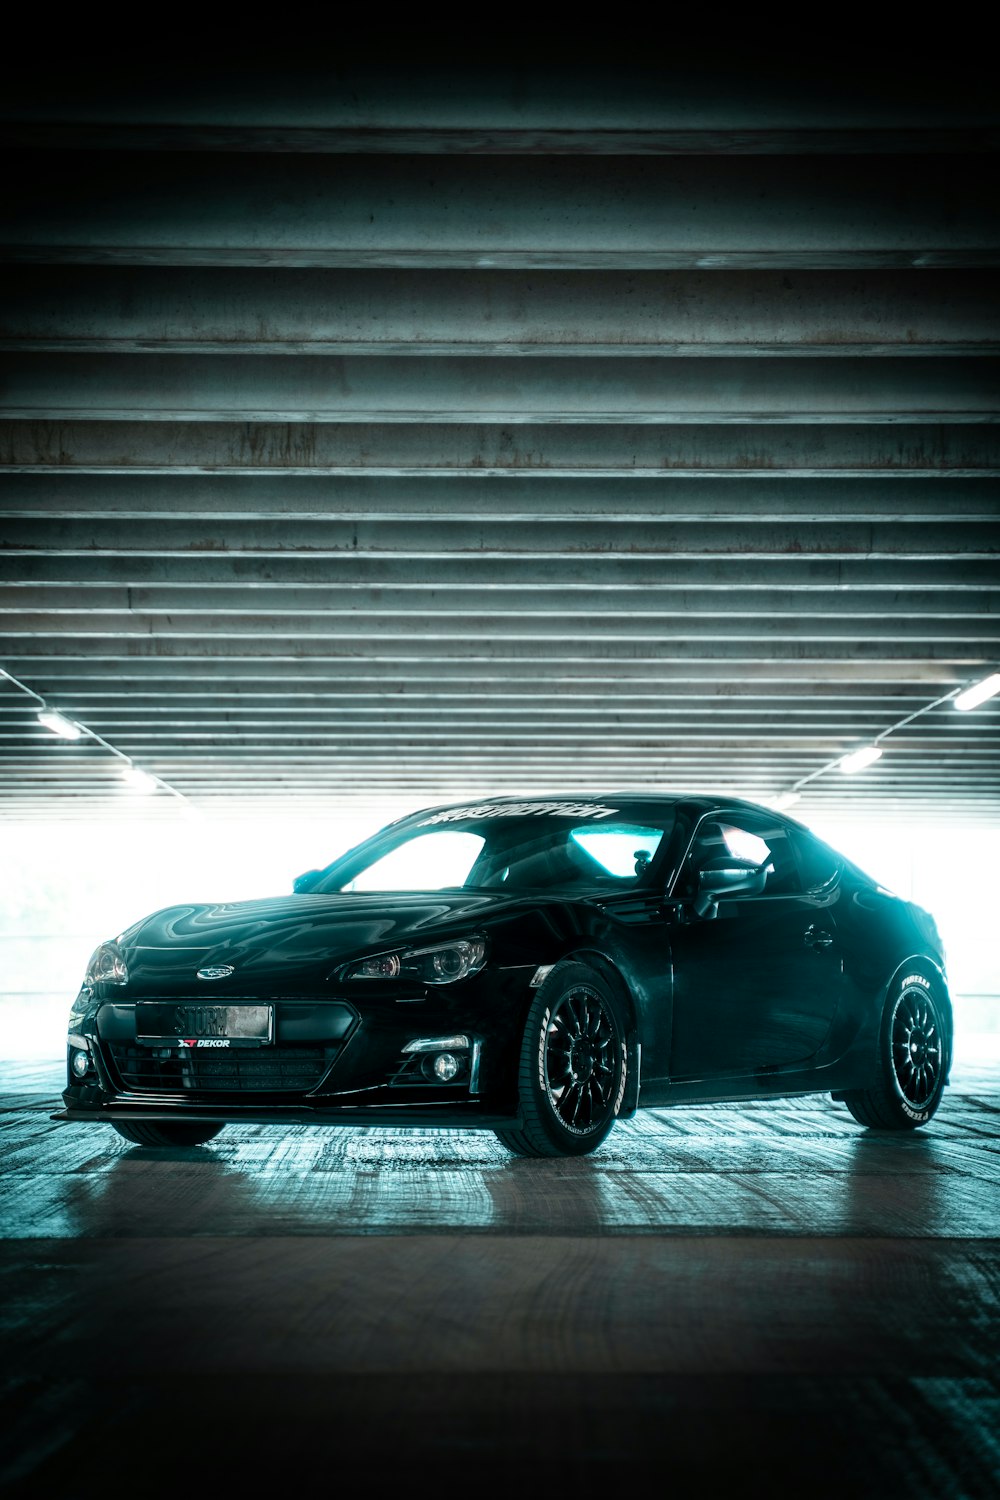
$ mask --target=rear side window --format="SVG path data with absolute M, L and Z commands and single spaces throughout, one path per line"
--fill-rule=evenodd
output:
M 769 861 L 772 853 L 771 846 L 759 835 L 726 823 L 719 824 L 722 841 L 727 851 L 736 858 L 749 860 L 758 865 L 762 865 Z
M 826 886 L 834 879 L 840 868 L 840 860 L 834 851 L 820 841 L 798 830 L 790 830 L 788 835 L 798 862 L 804 891 L 810 891 Z

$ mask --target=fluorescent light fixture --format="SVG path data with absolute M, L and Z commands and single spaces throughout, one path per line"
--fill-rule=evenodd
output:
M 154 793 L 157 789 L 158 783 L 155 777 L 136 766 L 130 764 L 123 767 L 122 777 L 134 791 L 146 795 Z
M 780 811 L 784 811 L 797 804 L 801 799 L 801 794 L 793 791 L 787 791 L 778 794 L 773 800 L 773 805 L 776 810 Z
M 55 710 L 46 708 L 38 712 L 37 717 L 38 722 L 51 732 L 61 737 L 71 740 L 82 738 L 83 731 L 79 726 Z
M 975 708 L 1000 692 L 1000 672 L 986 678 L 982 681 L 966 689 L 953 699 L 953 707 L 958 710 L 967 711 Z
M 861 748 L 844 756 L 839 763 L 839 767 L 842 773 L 851 774 L 858 772 L 868 767 L 880 758 L 884 752 L 878 745 L 870 745 Z

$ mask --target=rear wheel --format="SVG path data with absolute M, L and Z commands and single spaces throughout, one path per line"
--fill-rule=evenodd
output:
M 224 1127 L 220 1124 L 178 1121 L 174 1122 L 112 1122 L 114 1130 L 123 1138 L 133 1144 L 152 1147 L 194 1147 L 204 1144 L 217 1136 Z
M 537 1157 L 587 1154 L 601 1144 L 612 1128 L 620 1108 L 626 1082 L 627 1054 L 621 1008 L 609 984 L 588 966 L 575 962 L 554 967 L 533 1001 L 524 1031 L 519 1064 L 519 1092 L 523 1126 L 495 1131 L 502 1143 L 517 1154 Z
M 925 1124 L 939 1107 L 948 1070 L 950 1042 L 946 1005 L 928 978 L 915 973 L 895 984 L 886 1001 L 880 1030 L 878 1079 L 872 1089 L 846 1092 L 843 1099 L 857 1122 L 875 1130 L 910 1130 Z

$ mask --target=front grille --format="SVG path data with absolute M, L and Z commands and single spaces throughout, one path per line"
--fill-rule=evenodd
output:
M 307 1092 L 318 1084 L 332 1063 L 339 1049 L 303 1046 L 191 1050 L 172 1048 L 149 1048 L 110 1042 L 108 1050 L 125 1088 L 157 1093 L 238 1093 Z

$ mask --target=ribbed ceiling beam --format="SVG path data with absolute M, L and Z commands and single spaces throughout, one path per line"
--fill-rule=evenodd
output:
M 495 662 L 526 664 L 557 663 L 561 672 L 576 665 L 630 663 L 638 653 L 647 653 L 656 669 L 665 661 L 693 663 L 725 661 L 754 676 L 756 663 L 782 662 L 796 655 L 818 662 L 852 660 L 857 662 L 912 661 L 914 657 L 964 667 L 964 677 L 996 658 L 1000 625 L 985 627 L 979 621 L 979 628 L 933 641 L 917 635 L 905 640 L 889 631 L 880 640 L 859 636 L 856 625 L 826 637 L 810 629 L 803 637 L 792 625 L 782 634 L 765 637 L 751 628 L 689 637 L 681 627 L 653 636 L 638 632 L 620 639 L 596 630 L 583 636 L 567 630 L 563 637 L 523 635 L 497 639 L 470 639 L 464 633 L 430 630 L 418 634 L 408 627 L 383 637 L 382 649 L 395 661 L 453 660 L 478 670 L 481 664 Z M 111 648 L 118 657 L 144 656 L 213 659 L 218 653 L 295 661 L 314 655 L 330 658 L 338 638 L 335 633 L 297 636 L 249 634 L 213 629 L 210 637 L 194 628 L 159 634 L 89 633 L 83 630 L 42 632 L 42 623 L 24 618 L 22 630 L 0 631 L 0 659 L 19 656 L 22 661 L 64 655 L 107 657 Z M 342 632 L 339 660 L 356 665 L 371 658 L 366 634 Z
M 901 518 L 891 521 L 801 520 L 792 528 L 780 522 L 732 518 L 680 520 L 668 514 L 640 519 L 536 517 L 530 524 L 486 516 L 476 522 L 442 517 L 426 521 L 398 518 L 384 520 L 275 521 L 249 516 L 238 529 L 213 520 L 135 522 L 124 529 L 116 519 L 79 519 L 61 523 L 55 531 L 47 519 L 5 518 L 0 551 L 51 552 L 56 541 L 60 552 L 129 557 L 132 553 L 182 556 L 206 551 L 287 556 L 298 554 L 362 557 L 369 552 L 411 557 L 429 564 L 440 555 L 467 554 L 490 560 L 496 556 L 660 555 L 685 556 L 740 554 L 751 557 L 914 556 L 926 559 L 994 558 L 1000 550 L 1000 517 L 938 522 Z M 427 582 L 433 576 L 425 568 L 420 575 Z
M 731 761 L 694 754 L 686 759 L 647 751 L 626 761 L 593 758 L 590 774 L 574 769 L 570 761 L 529 762 L 512 753 L 495 762 L 477 764 L 471 756 L 444 771 L 432 764 L 400 769 L 389 755 L 379 762 L 368 756 L 342 760 L 331 750 L 326 763 L 330 775 L 287 772 L 276 759 L 256 776 L 242 777 L 231 764 L 195 768 L 182 764 L 157 766 L 157 774 L 169 778 L 170 784 L 196 800 L 265 793 L 270 782 L 275 792 L 322 796 L 334 800 L 345 794 L 415 790 L 425 801 L 464 800 L 467 787 L 478 786 L 498 791 L 519 781 L 557 787 L 564 783 L 577 789 L 634 783 L 658 784 L 665 792 L 684 786 L 754 786 L 765 799 L 824 764 L 822 752 L 801 752 L 769 762 L 762 756 L 737 769 Z M 821 780 L 823 797 L 862 807 L 876 805 L 883 796 L 948 799 L 952 767 L 944 766 L 938 775 L 914 779 L 898 772 L 894 764 L 890 771 L 867 780 L 863 788 L 834 768 Z M 71 793 L 134 802 L 120 776 L 94 776 L 83 773 L 69 784 Z M 997 775 L 993 764 L 977 777 L 955 782 L 956 800 L 972 801 L 977 790 L 987 816 L 992 815 L 991 798 L 983 796 L 982 780 Z M 67 785 L 61 776 L 57 781 L 23 783 L 22 793 L 35 795 Z
M 249 697 L 244 703 L 236 694 L 166 695 L 163 700 L 136 692 L 102 693 L 79 688 L 70 695 L 52 691 L 55 704 L 95 729 L 112 721 L 124 731 L 139 729 L 159 733 L 172 728 L 290 730 L 409 725 L 454 724 L 456 728 L 519 722 L 573 725 L 591 720 L 630 731 L 673 726 L 679 732 L 704 725 L 726 728 L 762 721 L 770 734 L 776 722 L 811 732 L 855 722 L 880 732 L 911 713 L 920 713 L 918 732 L 977 738 L 1000 727 L 1000 706 L 984 705 L 973 714 L 957 712 L 950 704 L 926 713 L 927 693 L 912 692 L 908 697 L 871 693 L 857 697 L 827 695 L 790 702 L 782 694 L 741 692 L 725 703 L 710 695 L 623 692 L 598 699 L 583 689 L 554 699 L 550 693 L 491 692 L 488 684 L 470 683 L 467 692 L 356 694 L 330 692 L 314 699 Z M 24 697 L 0 697 L 0 729 L 21 728 L 42 734 Z
M 508 652 L 477 660 L 473 682 L 522 685 L 526 681 L 550 686 L 586 684 L 599 696 L 625 682 L 706 687 L 724 695 L 763 685 L 790 692 L 804 689 L 810 696 L 822 684 L 873 687 L 928 688 L 926 699 L 967 681 L 982 663 L 959 658 L 935 660 L 911 656 L 894 660 L 884 656 L 858 661 L 842 655 L 819 659 L 786 657 L 759 661 L 749 655 L 738 662 L 692 657 L 684 662 L 650 653 L 607 662 L 586 659 L 534 659 L 527 674 L 520 660 Z M 267 684 L 387 682 L 435 685 L 469 682 L 467 663 L 431 649 L 411 659 L 381 650 L 362 657 L 319 651 L 314 655 L 289 654 L 257 659 L 236 654 L 231 642 L 219 642 L 216 653 L 196 654 L 179 641 L 169 653 L 127 654 L 97 646 L 84 655 L 76 644 L 54 651 L 48 641 L 42 650 L 22 640 L 2 657 L 9 669 L 33 686 L 77 682 L 99 672 L 110 682 Z
M 176 731 L 178 741 L 194 744 L 209 741 L 228 751 L 233 743 L 286 747 L 290 741 L 352 742 L 354 734 L 392 744 L 399 740 L 422 741 L 427 734 L 437 737 L 443 723 L 454 727 L 458 747 L 471 731 L 504 744 L 506 735 L 533 731 L 537 736 L 570 732 L 590 736 L 603 731 L 622 750 L 636 738 L 657 735 L 672 751 L 685 742 L 731 741 L 735 738 L 774 740 L 774 713 L 723 716 L 707 712 L 683 715 L 662 710 L 621 714 L 578 707 L 574 713 L 569 705 L 562 714 L 497 709 L 423 714 L 360 712 L 303 718 L 292 712 L 280 716 L 181 714 L 169 725 L 158 717 L 129 717 L 91 710 L 85 722 L 104 737 L 113 732 L 120 746 L 142 745 L 155 756 L 162 754 L 162 735 Z M 811 718 L 785 711 L 780 718 L 783 741 L 842 743 L 845 738 L 872 739 L 884 730 L 886 720 L 877 714 L 833 713 Z M 975 751 L 994 758 L 1000 755 L 1000 724 L 986 722 L 962 731 L 939 726 L 926 732 L 921 744 L 933 743 L 942 754 Z M 0 715 L 0 735 L 3 751 L 19 750 L 26 733 L 36 746 L 42 743 L 33 726 Z M 254 758 L 240 754 L 241 765 Z
M 0 492 L 0 518 L 113 519 L 143 523 L 158 520 L 245 522 L 250 515 L 258 521 L 417 520 L 491 520 L 531 523 L 544 518 L 602 522 L 607 528 L 638 519 L 751 519 L 757 521 L 916 519 L 963 520 L 1000 517 L 1000 489 L 994 477 L 913 476 L 895 472 L 888 484 L 879 474 L 846 478 L 832 474 L 812 479 L 767 473 L 690 477 L 613 475 L 569 478 L 528 473 L 487 476 L 473 473 L 406 477 L 360 474 L 341 476 L 246 474 L 207 475 L 119 474 L 109 475 L 46 471 L 5 475 Z M 52 529 L 53 544 L 62 530 Z
M 343 127 L 161 125 L 92 123 L 67 125 L 19 123 L 8 125 L 0 133 L 3 143 L 14 148 L 94 151 L 235 152 L 346 155 L 532 155 L 538 152 L 581 155 L 846 155 L 928 153 L 992 153 L 1000 148 L 1000 129 L 988 126 L 930 128 L 917 124 L 910 128 L 720 129 L 674 128 L 538 129 L 492 127 L 479 129 Z
M 10 77 L 0 108 L 0 141 L 9 146 L 0 237 L 0 662 L 34 690 L 221 818 L 276 812 L 313 821 L 460 798 L 621 785 L 728 789 L 766 799 L 916 713 L 863 778 L 822 775 L 802 800 L 806 814 L 1000 816 L 1000 705 L 965 714 L 926 705 L 1000 667 L 1000 279 L 1000 198 L 984 189 L 1000 137 L 994 82 L 965 58 L 961 91 L 942 88 L 945 65 L 864 69 L 852 43 L 849 87 L 828 49 L 801 80 L 762 58 L 731 71 L 602 69 L 600 88 L 570 69 L 291 69 L 286 78 L 196 65 L 170 78 L 137 58 L 127 74 Z M 9 815 L 179 816 L 177 798 L 130 796 L 113 755 L 94 740 L 58 741 L 36 722 L 37 699 L 0 688 L 0 771 Z
M 959 149 L 964 152 L 999 148 L 994 92 L 966 50 L 958 88 L 942 88 L 942 73 L 952 64 L 946 56 L 913 59 L 905 46 L 893 53 L 894 68 L 851 50 L 849 74 L 828 41 L 805 70 L 778 65 L 772 53 L 742 51 L 737 65 L 713 47 L 711 58 L 684 56 L 683 66 L 616 64 L 602 48 L 601 69 L 543 65 L 517 57 L 517 64 L 444 65 L 440 56 L 399 61 L 314 67 L 299 57 L 293 70 L 277 59 L 234 59 L 231 68 L 186 58 L 183 70 L 161 69 L 155 56 L 133 57 L 127 70 L 88 59 L 88 69 L 12 70 L 0 115 L 0 139 L 7 143 L 76 149 L 315 152 L 544 153 L 741 153 Z
M 425 763 L 433 769 L 442 741 L 453 726 L 455 755 L 461 760 L 479 755 L 480 729 L 491 741 L 482 751 L 483 764 L 515 754 L 520 759 L 571 761 L 573 744 L 584 745 L 596 755 L 618 758 L 648 754 L 653 747 L 658 758 L 708 757 L 713 760 L 731 760 L 735 741 L 742 743 L 748 760 L 766 759 L 765 752 L 836 757 L 866 732 L 847 723 L 835 727 L 786 725 L 776 734 L 774 722 L 749 725 L 743 735 L 733 723 L 719 725 L 661 724 L 644 720 L 628 725 L 609 724 L 609 733 L 602 736 L 600 724 L 581 715 L 579 721 L 542 722 L 541 727 L 529 719 L 466 721 L 386 725 L 348 722 L 337 726 L 316 725 L 281 727 L 228 725 L 200 730 L 182 724 L 167 754 L 161 740 L 162 727 L 123 726 L 118 734 L 120 747 L 161 767 L 187 761 L 217 768 L 227 764 L 234 771 L 280 762 L 289 773 L 335 763 L 344 755 L 391 757 L 401 751 L 412 756 L 412 766 Z M 951 761 L 960 773 L 977 774 L 984 765 L 1000 764 L 1000 738 L 996 722 L 979 733 L 927 733 L 906 742 L 915 774 L 937 776 L 942 762 Z M 28 750 L 35 752 L 37 769 L 64 770 L 74 764 L 69 752 L 49 750 L 33 726 L 14 726 L 0 735 L 4 764 L 18 763 Z M 540 734 L 540 727 L 546 731 L 546 748 L 538 750 L 530 736 Z M 935 766 L 929 769 L 919 762 L 924 752 L 934 752 Z M 903 738 L 898 734 L 891 739 L 894 755 Z
M 1000 298 L 996 271 L 841 272 L 803 271 L 532 272 L 248 269 L 7 265 L 0 288 L 0 349 L 114 353 L 154 351 L 272 354 L 591 356 L 818 354 L 826 358 L 865 354 L 913 356 L 992 353 L 1000 344 Z
M 416 643 L 449 642 L 463 655 L 473 646 L 490 654 L 512 642 L 529 648 L 539 642 L 570 650 L 574 644 L 595 648 L 640 643 L 657 650 L 689 652 L 694 644 L 711 652 L 719 644 L 755 642 L 766 652 L 785 642 L 798 644 L 853 642 L 861 635 L 868 651 L 886 644 L 892 651 L 918 643 L 929 652 L 965 643 L 986 655 L 1000 652 L 1000 612 L 988 620 L 979 615 L 953 612 L 943 616 L 800 612 L 788 611 L 779 615 L 661 610 L 598 611 L 589 609 L 543 611 L 435 611 L 425 607 L 395 612 L 357 609 L 300 614 L 210 614 L 191 609 L 175 614 L 140 610 L 52 612 L 0 616 L 0 629 L 8 639 L 26 635 L 42 641 L 48 638 L 145 640 L 154 635 L 158 641 L 194 638 L 300 641 L 336 640 L 369 642 L 407 640 L 409 650 Z
M 728 591 L 774 590 L 807 603 L 812 592 L 837 591 L 850 609 L 852 596 L 860 592 L 943 590 L 957 594 L 1000 589 L 995 553 L 929 556 L 851 554 L 793 553 L 756 555 L 740 550 L 713 557 L 648 553 L 636 555 L 582 549 L 571 555 L 552 553 L 466 555 L 304 554 L 192 552 L 188 553 L 63 551 L 2 546 L 9 519 L 0 522 L 0 581 L 7 584 L 141 587 L 160 585 L 200 586 L 209 601 L 233 587 L 282 589 L 342 588 L 354 596 L 359 589 L 392 588 L 413 594 L 467 588 L 500 592 L 539 588 L 563 588 L 599 592 L 612 588 Z
M 149 472 L 200 473 L 209 472 L 421 475 L 537 473 L 558 476 L 784 474 L 797 476 L 898 474 L 955 476 L 1000 475 L 1000 429 L 995 425 L 952 423 L 850 424 L 614 424 L 358 423 L 164 422 L 150 421 L 0 421 L 0 470 L 72 469 L 108 473 Z
M 624 269 L 1000 267 L 1000 200 L 982 192 L 979 162 L 966 156 L 761 157 L 750 174 L 739 158 L 618 157 L 575 161 L 554 156 L 496 158 L 488 171 L 464 158 L 149 153 L 138 173 L 134 154 L 109 152 L 92 158 L 83 172 L 79 152 L 46 151 L 42 174 L 34 152 L 8 154 L 8 176 L 19 188 L 6 202 L 5 257 L 13 262 L 233 265 Z
M 194 730 L 178 735 L 168 748 L 141 727 L 127 730 L 130 752 L 143 750 L 165 767 L 189 761 L 203 766 L 228 764 L 234 767 L 281 762 L 291 773 L 317 763 L 336 765 L 341 755 L 390 759 L 401 750 L 412 749 L 414 765 L 424 762 L 433 770 L 441 739 L 454 727 L 448 722 L 433 727 L 400 725 L 380 732 L 348 724 L 332 729 L 311 727 L 304 733 L 276 730 L 261 738 L 229 726 L 216 737 Z M 575 726 L 559 725 L 550 744 L 532 742 L 530 721 L 492 737 L 481 747 L 474 730 L 456 723 L 455 756 L 462 761 L 482 754 L 486 763 L 514 754 L 523 761 L 572 761 L 572 744 L 586 742 L 596 756 L 616 758 L 655 752 L 656 757 L 730 759 L 734 740 L 740 738 L 731 725 L 708 731 L 685 727 L 665 736 L 656 725 L 636 724 L 618 738 L 602 738 L 598 729 L 581 723 L 578 741 Z M 924 750 L 960 761 L 969 769 L 1000 756 L 995 723 L 989 734 L 967 736 L 920 732 L 919 736 L 892 735 L 891 746 L 904 745 L 909 752 L 911 768 L 920 775 L 937 772 L 920 761 Z M 16 725 L 3 731 L 3 750 L 16 758 L 37 750 L 50 767 L 80 765 L 90 756 L 107 765 L 115 764 L 99 746 L 77 742 L 68 746 L 45 740 L 37 724 Z M 745 739 L 746 755 L 762 760 L 772 747 L 778 756 L 840 753 L 851 744 L 850 732 L 830 735 L 803 731 L 784 734 L 773 722 L 769 729 Z
M 1000 586 L 990 590 L 921 589 L 919 617 L 914 618 L 914 596 L 911 590 L 826 590 L 811 590 L 806 597 L 780 589 L 732 589 L 590 588 L 535 585 L 498 590 L 485 581 L 480 588 L 448 589 L 435 583 L 401 590 L 356 581 L 353 585 L 315 586 L 311 588 L 219 587 L 210 601 L 198 585 L 162 587 L 0 584 L 0 615 L 67 615 L 69 628 L 118 613 L 134 617 L 138 628 L 148 628 L 158 616 L 210 618 L 216 624 L 272 618 L 288 629 L 303 627 L 295 621 L 333 621 L 354 616 L 362 623 L 370 619 L 462 617 L 473 630 L 482 613 L 497 621 L 550 617 L 650 622 L 656 619 L 746 617 L 769 621 L 792 619 L 886 620 L 908 629 L 926 624 L 930 635 L 945 622 L 1000 614 Z
M 480 700 L 504 702 L 544 700 L 553 704 L 587 701 L 598 707 L 603 703 L 712 704 L 722 713 L 765 704 L 777 708 L 796 698 L 803 712 L 823 712 L 827 702 L 839 709 L 852 705 L 885 705 L 894 720 L 940 696 L 919 675 L 929 664 L 915 662 L 913 680 L 900 681 L 900 664 L 885 664 L 885 680 L 879 680 L 880 667 L 838 678 L 836 664 L 822 664 L 804 694 L 801 672 L 768 679 L 734 677 L 718 666 L 704 676 L 632 678 L 594 674 L 589 679 L 566 678 L 564 692 L 555 700 L 544 673 L 511 678 L 495 672 L 467 680 L 436 669 L 378 674 L 377 665 L 345 670 L 339 662 L 324 673 L 321 662 L 303 662 L 302 674 L 283 675 L 280 664 L 262 665 L 258 679 L 251 680 L 245 662 L 167 662 L 149 674 L 149 659 L 115 660 L 118 671 L 98 659 L 83 663 L 70 655 L 57 662 L 39 662 L 31 676 L 32 687 L 49 694 L 72 694 L 72 704 L 126 703 L 171 714 L 175 705 L 232 704 L 268 709 L 282 705 L 321 706 L 363 702 L 453 704 Z M 9 685 L 0 695 L 0 708 L 9 709 L 31 702 Z
M 481 357 L 353 357 L 121 355 L 115 356 L 26 354 L 0 356 L 0 397 L 7 419 L 59 421 L 153 418 L 158 422 L 203 420 L 301 423 L 345 420 L 354 423 L 567 423 L 802 423 L 1000 422 L 1000 359 L 932 360 L 841 358 L 831 362 L 797 358 L 765 359 L 592 358 L 511 360 Z
M 116 723 L 164 728 L 163 715 L 182 724 L 225 723 L 304 727 L 311 723 L 343 724 L 370 717 L 380 722 L 482 719 L 523 718 L 556 721 L 606 715 L 609 722 L 628 725 L 663 719 L 676 724 L 750 722 L 758 719 L 807 725 L 856 719 L 883 728 L 919 711 L 922 728 L 975 735 L 1000 724 L 1000 707 L 988 703 L 972 714 L 959 714 L 950 704 L 927 713 L 930 696 L 922 684 L 908 684 L 905 692 L 873 684 L 822 691 L 806 694 L 771 684 L 735 683 L 733 693 L 720 694 L 708 686 L 625 684 L 619 691 L 596 696 L 588 684 L 568 684 L 565 695 L 554 698 L 544 682 L 514 689 L 472 679 L 465 690 L 454 684 L 431 691 L 407 684 L 393 684 L 392 691 L 358 690 L 348 685 L 314 693 L 243 693 L 206 684 L 199 690 L 153 692 L 127 680 L 118 685 L 73 683 L 70 691 L 54 683 L 49 694 L 86 722 L 113 715 Z M 0 697 L 0 724 L 25 721 L 25 700 Z

